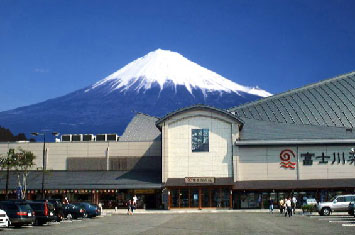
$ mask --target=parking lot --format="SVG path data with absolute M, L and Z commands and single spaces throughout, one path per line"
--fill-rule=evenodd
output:
M 341 214 L 324 217 L 317 214 L 309 215 L 298 214 L 290 218 L 286 217 L 277 213 L 271 214 L 267 213 L 235 212 L 206 213 L 200 212 L 198 213 L 177 213 L 155 214 L 137 214 L 130 216 L 122 214 L 108 215 L 90 219 L 68 220 L 58 223 L 52 223 L 42 226 L 27 226 L 20 228 L 8 228 L 1 231 L 10 234 L 102 234 L 206 234 L 310 234 L 355 234 L 355 218 L 345 214 Z

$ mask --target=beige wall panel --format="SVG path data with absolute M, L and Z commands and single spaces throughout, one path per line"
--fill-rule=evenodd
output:
M 238 170 L 238 175 L 241 180 L 293 180 L 297 179 L 297 173 L 296 169 L 282 168 L 280 165 L 280 152 L 286 149 L 291 149 L 296 155 L 297 153 L 296 148 L 274 147 L 269 148 L 265 147 L 259 147 L 257 148 L 239 148 L 238 155 L 239 155 Z M 297 157 L 290 160 L 293 162 L 297 162 Z
M 267 177 L 267 167 L 261 164 L 249 163 L 245 163 L 239 168 L 240 174 L 240 180 L 265 180 Z
M 236 154 L 240 155 L 239 156 L 239 162 L 241 163 L 245 162 L 254 161 L 254 157 L 256 156 L 263 157 L 265 158 L 267 154 L 267 148 L 239 148 L 239 149 Z
M 188 118 L 171 121 L 169 122 L 168 137 L 168 169 L 173 169 L 167 173 L 169 178 L 181 178 L 190 176 L 201 177 L 231 177 L 231 146 L 231 125 L 223 121 L 214 118 L 204 117 L 188 117 L 190 114 L 184 116 Z M 203 128 L 209 129 L 209 152 L 191 152 L 191 129 L 201 129 Z M 209 112 L 198 112 L 198 115 L 211 115 Z
M 106 151 L 108 146 L 110 146 L 110 156 L 117 156 L 130 157 L 138 159 L 131 164 L 136 164 L 141 156 L 156 156 L 160 158 L 161 154 L 161 144 L 160 140 L 155 142 L 104 142 L 66 143 L 46 143 L 46 147 L 48 150 L 48 155 L 47 168 L 55 170 L 66 170 L 67 158 L 70 157 L 78 157 L 82 158 L 93 157 L 106 157 Z M 42 167 L 43 143 L 10 143 L 12 144 L 4 143 L 0 143 L 0 154 L 5 153 L 8 151 L 9 146 L 16 149 L 20 147 L 33 152 L 37 157 L 35 161 L 36 165 L 33 169 L 37 169 L 38 167 Z
M 267 179 L 272 180 L 296 180 L 297 178 L 297 171 L 296 169 L 282 168 L 281 169 L 280 164 L 279 162 L 277 163 L 268 163 L 267 166 Z

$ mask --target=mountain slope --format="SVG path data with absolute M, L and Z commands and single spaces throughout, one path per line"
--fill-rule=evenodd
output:
M 190 61 L 177 53 L 158 49 L 130 63 L 121 69 L 89 87 L 81 89 L 67 95 L 36 104 L 0 113 L 0 124 L 16 132 L 28 132 L 39 131 L 43 129 L 49 129 L 65 133 L 103 133 L 116 132 L 121 134 L 135 112 L 141 112 L 156 116 L 162 116 L 179 108 L 195 104 L 205 104 L 221 108 L 228 108 L 272 94 L 260 89 L 247 87 L 237 84 L 217 74 Z

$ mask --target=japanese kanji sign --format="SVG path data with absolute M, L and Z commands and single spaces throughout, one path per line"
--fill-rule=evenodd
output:
M 185 177 L 185 183 L 209 183 L 213 183 L 215 182 L 215 178 L 213 177 Z

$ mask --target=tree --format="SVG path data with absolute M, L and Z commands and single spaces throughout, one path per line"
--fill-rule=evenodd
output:
M 34 161 L 36 157 L 31 151 L 27 151 L 20 148 L 18 153 L 15 153 L 16 157 L 16 161 L 14 165 L 14 169 L 15 168 L 17 173 L 18 185 L 22 191 L 21 195 L 22 199 L 25 199 L 27 187 L 27 179 L 29 172 L 30 169 L 35 165 Z
M 0 126 L 0 142 L 17 141 L 27 141 L 26 135 L 24 133 L 20 133 L 16 136 L 8 129 Z
M 9 176 L 9 172 L 11 168 L 13 168 L 17 161 L 16 155 L 14 149 L 11 148 L 7 153 L 7 155 L 5 156 L 1 156 L 0 161 L 0 169 L 5 169 L 7 170 L 6 179 L 6 188 L 5 192 L 6 196 L 6 199 L 8 199 L 8 192 Z

